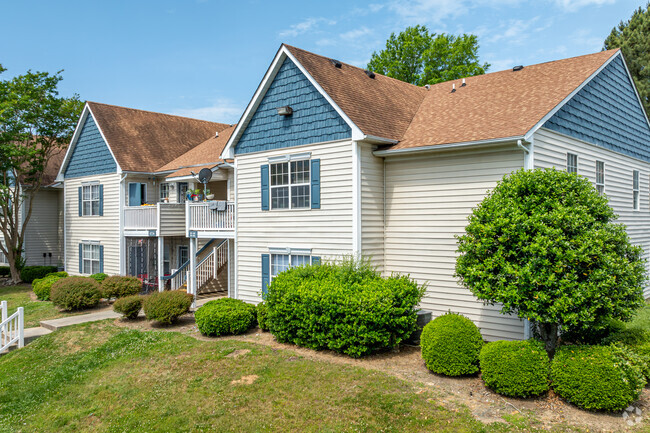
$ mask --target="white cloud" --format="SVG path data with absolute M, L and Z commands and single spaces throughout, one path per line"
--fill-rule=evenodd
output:
M 389 9 L 393 11 L 405 21 L 409 23 L 438 22 L 449 16 L 455 17 L 461 15 L 467 11 L 467 0 L 392 0 L 388 5 Z
M 171 114 L 192 118 L 223 123 L 233 123 L 237 122 L 243 113 L 244 107 L 237 103 L 229 99 L 223 98 L 219 98 L 212 104 L 208 106 L 192 108 L 181 108 L 173 110 Z
M 369 35 L 373 33 L 370 29 L 364 26 L 358 29 L 356 29 L 340 34 L 340 38 L 345 41 L 355 41 L 361 37 Z
M 510 69 L 514 66 L 518 64 L 516 61 L 510 58 L 506 59 L 492 59 L 488 58 L 486 61 L 490 64 L 489 72 L 495 72 Z
M 599 6 L 607 4 L 614 4 L 617 0 L 554 0 L 555 3 L 563 9 L 568 12 L 574 12 L 586 6 Z
M 526 20 L 510 20 L 506 23 L 502 23 L 499 27 L 496 33 L 491 36 L 484 34 L 488 43 L 494 43 L 503 40 L 517 41 L 520 45 L 527 37 L 530 27 L 540 18 L 538 17 Z
M 287 29 L 280 32 L 279 35 L 280 38 L 291 37 L 295 37 L 302 34 L 309 32 L 316 29 L 320 24 L 335 25 L 336 21 L 327 19 L 322 17 L 317 18 L 308 18 L 301 22 L 292 25 Z
M 581 47 L 588 52 L 596 52 L 601 50 L 603 46 L 603 41 L 602 37 L 594 36 L 590 29 L 578 29 L 569 36 L 568 40 L 572 42 L 570 43 L 575 46 Z

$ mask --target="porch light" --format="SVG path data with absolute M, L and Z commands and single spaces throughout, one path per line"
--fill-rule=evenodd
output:
M 293 111 L 292 107 L 288 106 L 281 106 L 283 107 L 278 107 L 277 110 L 278 115 L 284 116 L 288 116 L 292 115 Z

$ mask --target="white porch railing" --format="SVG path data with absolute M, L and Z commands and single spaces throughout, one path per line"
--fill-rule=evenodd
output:
M 0 353 L 7 351 L 12 344 L 17 343 L 19 348 L 24 347 L 24 307 L 19 307 L 15 313 L 8 317 L 8 309 L 6 300 L 0 303 L 1 315 L 2 320 L 0 323 Z
M 209 279 L 214 277 L 216 273 L 215 261 L 216 255 L 215 256 L 216 248 L 202 260 L 197 264 L 196 271 L 196 287 L 201 288 Z
M 158 206 L 133 206 L 124 208 L 124 229 L 140 230 L 157 229 L 158 225 Z
M 188 213 L 187 217 L 188 223 L 188 230 L 205 231 L 230 230 L 234 230 L 235 212 L 235 206 L 234 202 L 227 202 L 220 208 L 217 202 L 210 202 L 192 203 L 188 202 Z
M 216 265 L 214 269 L 214 278 L 216 278 L 218 269 L 219 269 L 228 262 L 228 245 L 226 241 L 220 243 L 216 248 L 215 246 L 214 252 L 217 261 Z

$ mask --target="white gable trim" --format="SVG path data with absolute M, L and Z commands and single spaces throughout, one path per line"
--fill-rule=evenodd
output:
M 222 159 L 234 159 L 234 148 L 262 100 L 285 59 L 289 58 L 299 69 L 317 90 L 337 112 L 344 120 L 352 130 L 352 140 L 361 140 L 365 137 L 363 133 L 332 99 L 290 52 L 286 46 L 282 45 L 278 51 L 273 61 L 260 84 L 228 141 L 221 155 Z
M 625 60 L 624 56 L 622 55 L 622 51 L 618 51 L 623 62 L 626 72 L 631 83 L 637 98 L 637 100 L 641 108 L 645 118 L 646 122 L 650 129 L 650 121 L 648 118 L 648 113 L 646 113 L 645 108 L 637 89 L 636 85 Z
M 75 147 L 87 118 L 90 115 L 93 119 L 99 131 L 101 136 L 108 148 L 111 155 L 116 163 L 117 169 L 117 173 L 121 173 L 122 171 L 120 166 L 99 124 L 93 114 L 88 103 L 86 103 L 83 110 L 72 138 L 68 147 L 55 181 L 60 182 L 64 181 L 64 175 Z
M 606 67 L 617 57 L 622 55 L 620 51 L 613 55 L 590 76 L 574 90 L 570 94 L 548 113 L 535 125 L 524 135 L 525 141 L 529 141 L 535 132 L 540 128 L 570 100 L 602 71 Z

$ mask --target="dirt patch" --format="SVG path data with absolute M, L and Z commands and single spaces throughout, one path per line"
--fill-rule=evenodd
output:
M 477 419 L 485 423 L 500 422 L 513 415 L 529 417 L 538 420 L 541 428 L 549 428 L 562 424 L 586 429 L 591 432 L 616 432 L 630 429 L 621 413 L 596 413 L 584 411 L 564 401 L 551 391 L 545 396 L 529 399 L 518 399 L 503 397 L 486 388 L 479 376 L 453 378 L 432 373 L 425 366 L 418 346 L 402 346 L 397 350 L 356 359 L 329 351 L 316 351 L 287 344 L 278 343 L 270 333 L 254 329 L 243 335 L 214 338 L 202 336 L 194 324 L 193 315 L 190 314 L 182 317 L 176 325 L 162 327 L 148 322 L 142 318 L 135 321 L 116 321 L 116 325 L 144 330 L 162 330 L 182 333 L 203 341 L 226 340 L 235 340 L 259 344 L 276 349 L 286 350 L 302 358 L 344 365 L 351 365 L 383 372 L 411 383 L 415 386 L 414 392 L 426 390 L 435 391 L 439 402 L 448 407 L 459 409 L 467 407 Z M 642 411 L 644 417 L 650 406 L 650 389 L 645 389 L 638 401 L 632 404 Z
M 250 385 L 254 383 L 259 377 L 260 376 L 254 375 L 247 375 L 249 376 L 244 376 L 238 380 L 234 380 L 230 383 L 233 385 Z
M 238 358 L 247 354 L 251 352 L 249 349 L 237 349 L 227 355 L 226 354 L 226 358 Z

